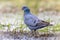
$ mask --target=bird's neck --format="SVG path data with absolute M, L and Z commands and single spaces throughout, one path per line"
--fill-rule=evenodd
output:
M 24 12 L 25 16 L 27 14 L 30 14 L 30 12 Z

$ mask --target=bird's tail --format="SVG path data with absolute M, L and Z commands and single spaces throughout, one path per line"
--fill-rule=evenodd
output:
M 45 22 L 45 20 L 43 24 L 45 24 L 47 26 L 53 26 L 53 24 L 48 23 L 50 22 Z
M 53 26 L 53 24 L 49 24 L 48 26 Z

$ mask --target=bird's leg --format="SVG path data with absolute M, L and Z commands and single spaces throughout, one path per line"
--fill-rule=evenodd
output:
M 32 31 L 29 33 L 29 36 L 34 36 L 34 30 L 30 30 Z
M 34 30 L 34 37 L 39 37 L 40 36 L 38 31 Z
M 29 36 L 34 36 L 36 34 L 34 30 L 31 30 L 31 34 L 30 32 L 31 35 Z
M 32 36 L 34 36 L 34 30 L 31 31 Z
M 37 30 L 32 30 L 30 34 L 33 34 L 29 36 L 39 37 L 37 36 L 39 36 L 38 32 L 35 31 Z
M 37 37 L 40 35 L 38 34 L 37 34 L 36 30 L 32 30 L 32 36 Z
M 38 36 L 37 35 L 36 30 L 34 30 L 34 37 Z

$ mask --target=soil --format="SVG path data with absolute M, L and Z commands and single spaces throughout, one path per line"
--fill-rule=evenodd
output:
M 24 33 L 18 32 L 15 33 L 11 32 L 0 32 L 0 40 L 60 40 L 60 38 L 59 34 L 54 34 L 56 35 L 52 34 L 41 34 L 40 36 L 40 33 L 38 37 L 36 36 L 30 36 L 33 35 L 25 32 Z M 46 36 L 47 35 L 49 36 Z

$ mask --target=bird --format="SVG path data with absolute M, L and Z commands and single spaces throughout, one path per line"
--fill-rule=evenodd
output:
M 29 8 L 27 6 L 23 6 L 22 9 L 24 12 L 24 22 L 30 30 L 36 32 L 37 29 L 40 29 L 48 26 L 52 26 L 52 24 L 50 24 L 50 23 L 40 19 L 36 16 L 31 13 Z

